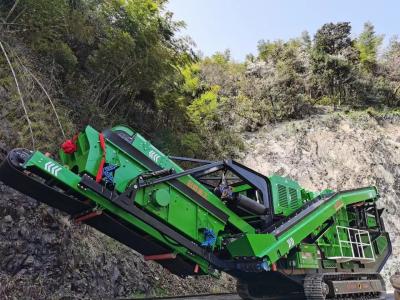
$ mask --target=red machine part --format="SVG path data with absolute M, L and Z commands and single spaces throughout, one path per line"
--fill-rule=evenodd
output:
M 80 223 L 82 222 L 93 218 L 98 216 L 102 214 L 102 211 L 100 210 L 96 210 L 87 214 L 80 216 L 74 219 L 76 223 Z
M 99 133 L 99 137 L 100 147 L 103 153 L 102 152 L 102 157 L 100 162 L 96 177 L 96 182 L 100 182 L 102 178 L 103 174 L 103 170 L 105 162 L 106 154 L 106 147 L 104 137 L 105 136 L 101 133 Z
M 77 151 L 77 146 L 76 142 L 78 138 L 78 134 L 74 135 L 72 139 L 69 139 L 64 142 L 61 146 L 62 149 L 64 153 L 68 154 L 72 154 Z
M 151 260 L 157 261 L 164 260 L 174 259 L 176 258 L 176 254 L 174 253 L 168 253 L 164 254 L 150 255 L 144 256 L 144 260 L 146 261 Z

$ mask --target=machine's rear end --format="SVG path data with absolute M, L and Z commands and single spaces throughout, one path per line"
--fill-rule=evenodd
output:
M 238 278 L 238 292 L 245 299 L 264 299 L 279 295 L 298 295 L 308 299 L 347 298 L 379 299 L 384 296 L 385 287 L 379 273 L 391 252 L 391 244 L 381 218 L 382 211 L 375 206 L 379 196 L 375 186 L 339 192 L 327 190 L 318 193 L 305 190 L 296 182 L 284 177 L 276 176 L 266 177 L 232 160 L 218 162 L 178 157 L 167 157 L 139 134 L 122 125 L 99 133 L 89 125 L 85 130 L 64 144 L 59 155 L 61 163 L 42 153 L 19 149 L 12 150 L 0 168 L 0 179 L 20 191 L 69 214 L 77 221 L 90 225 L 143 254 L 145 258 L 157 261 L 172 272 L 181 276 L 208 274 L 218 276 L 219 271 L 224 271 Z M 190 168 L 184 170 L 174 160 Z

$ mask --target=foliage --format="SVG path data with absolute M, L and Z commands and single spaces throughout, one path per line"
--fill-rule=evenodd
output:
M 207 91 L 200 95 L 200 97 L 193 100 L 193 101 L 188 107 L 188 112 L 191 118 L 195 123 L 200 124 L 206 122 L 205 118 L 211 118 L 215 115 L 218 104 L 218 93 L 220 89 L 219 85 L 214 85 Z
M 314 40 L 314 46 L 317 51 L 328 54 L 333 55 L 340 53 L 344 50 L 352 46 L 352 41 L 350 37 L 351 30 L 351 26 L 349 22 L 341 22 L 337 23 L 329 23 L 325 24 L 319 29 L 315 35 Z
M 331 23 L 323 25 L 317 32 L 314 38 L 314 43 L 311 55 L 311 63 L 312 73 L 318 88 L 319 96 L 326 95 L 332 99 L 334 103 L 340 106 L 344 101 L 351 104 L 351 85 L 354 81 L 356 77 L 354 73 L 354 66 L 358 61 L 358 54 L 350 37 L 351 28 L 349 22 L 344 22 L 335 24 Z
M 18 0 L 4 0 L 0 4 L 1 38 L 6 44 L 27 102 L 36 137 L 43 145 L 55 148 L 62 141 L 60 136 L 49 135 L 49 128 L 54 125 L 54 117 L 46 96 L 32 77 L 33 73 L 43 81 L 61 116 L 62 123 L 72 132 L 86 124 L 101 128 L 117 123 L 126 123 L 145 135 L 165 151 L 174 154 L 213 158 L 238 155 L 243 147 L 239 133 L 245 130 L 253 131 L 266 124 L 304 116 L 313 113 L 319 105 L 332 105 L 335 109 L 344 105 L 351 108 L 376 107 L 398 107 L 400 99 L 400 42 L 395 38 L 379 57 L 382 36 L 376 34 L 372 23 L 366 23 L 363 32 L 356 38 L 351 37 L 351 24 L 346 22 L 324 24 L 312 38 L 307 32 L 292 40 L 259 41 L 257 54 L 249 54 L 244 63 L 233 61 L 229 49 L 206 58 L 193 55 L 192 43 L 189 39 L 177 37 L 177 33 L 185 24 L 172 20 L 172 14 L 165 9 L 166 0 Z M 1 137 L 8 135 L 19 145 L 27 144 L 27 126 L 24 121 L 13 80 L 3 58 L 0 55 L 0 93 L 7 101 L 0 106 L 0 112 L 4 115 L 3 128 L 15 128 L 14 135 L 0 132 Z
M 244 130 L 254 130 L 265 124 L 292 118 L 300 118 L 315 111 L 315 105 L 333 105 L 334 109 L 344 105 L 351 108 L 397 106 L 400 94 L 399 62 L 400 46 L 397 40 L 393 40 L 383 59 L 378 57 L 379 47 L 382 41 L 382 36 L 377 35 L 372 24 L 367 22 L 361 35 L 354 39 L 351 35 L 351 26 L 349 22 L 325 23 L 316 33 L 313 40 L 306 31 L 298 38 L 287 41 L 260 41 L 258 45 L 258 56 L 248 55 L 245 64 L 238 63 L 231 60 L 229 51 L 208 57 L 184 70 L 184 89 L 189 109 L 189 115 L 193 122 L 205 128 L 217 129 L 222 127 L 231 131 Z
M 58 0 L 52 1 L 38 0 L 9 1 L 0 3 L 0 18 L 12 25 L 5 25 L 11 34 L 2 33 L 0 37 L 10 44 L 10 50 L 15 49 L 21 42 L 25 45 L 19 56 L 29 57 L 38 64 L 31 69 L 41 70 L 44 77 L 48 77 L 47 88 L 54 88 L 50 93 L 56 98 L 57 106 L 69 114 L 68 118 L 79 127 L 89 123 L 99 128 L 110 126 L 114 123 L 126 123 L 157 141 L 167 149 L 169 145 L 157 138 L 166 130 L 158 125 L 168 118 L 172 132 L 197 132 L 186 113 L 186 107 L 182 100 L 181 84 L 184 80 L 180 70 L 191 63 L 194 59 L 189 44 L 186 40 L 175 37 L 175 33 L 184 23 L 173 21 L 170 13 L 164 10 L 165 1 L 139 0 L 103 0 Z M 1 66 L 1 83 L 4 88 L 11 83 L 9 72 Z M 42 138 L 48 130 L 39 131 L 40 126 L 36 128 L 35 137 L 44 145 L 48 145 Z M 39 107 L 33 99 L 29 109 L 33 117 L 38 112 Z M 48 122 L 48 118 L 34 118 L 35 125 L 44 122 Z M 26 72 L 19 71 L 18 75 L 23 83 Z M 54 139 L 52 148 L 56 147 L 62 140 Z M 11 57 L 20 70 L 21 66 L 16 57 Z M 16 121 L 14 114 L 7 114 L 12 122 Z M 23 93 L 29 94 L 29 88 L 27 83 Z M 41 94 L 37 101 L 46 101 Z M 7 97 L 14 98 L 12 90 Z M 13 101 L 17 107 L 17 101 Z
M 359 52 L 361 66 L 368 72 L 372 72 L 376 71 L 377 61 L 378 49 L 382 42 L 384 36 L 377 36 L 374 30 L 373 24 L 369 22 L 364 24 L 364 31 L 360 35 L 357 40 L 355 44 Z

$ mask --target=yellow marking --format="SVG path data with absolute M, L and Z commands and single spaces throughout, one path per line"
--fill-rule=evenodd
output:
M 343 201 L 340 200 L 336 202 L 334 206 L 335 210 L 337 211 L 341 209 L 344 205 Z

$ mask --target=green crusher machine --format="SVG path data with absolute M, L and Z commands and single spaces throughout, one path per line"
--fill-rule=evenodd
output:
M 21 149 L 11 150 L 0 166 L 0 179 L 6 184 L 27 195 L 68 214 L 76 221 L 87 224 L 144 255 L 145 259 L 157 261 L 171 272 L 180 276 L 197 275 L 218 275 L 223 271 L 237 278 L 237 292 L 244 299 L 268 299 L 297 297 L 307 299 L 385 299 L 385 284 L 379 273 L 391 253 L 391 243 L 382 220 L 382 210 L 375 205 L 380 195 L 374 186 L 342 191 L 327 190 L 315 192 L 304 189 L 297 182 L 281 176 L 265 176 L 233 160 L 212 161 L 165 155 L 138 133 L 125 126 L 119 126 L 99 132 L 88 125 L 84 130 L 62 145 L 57 160 L 48 154 Z

